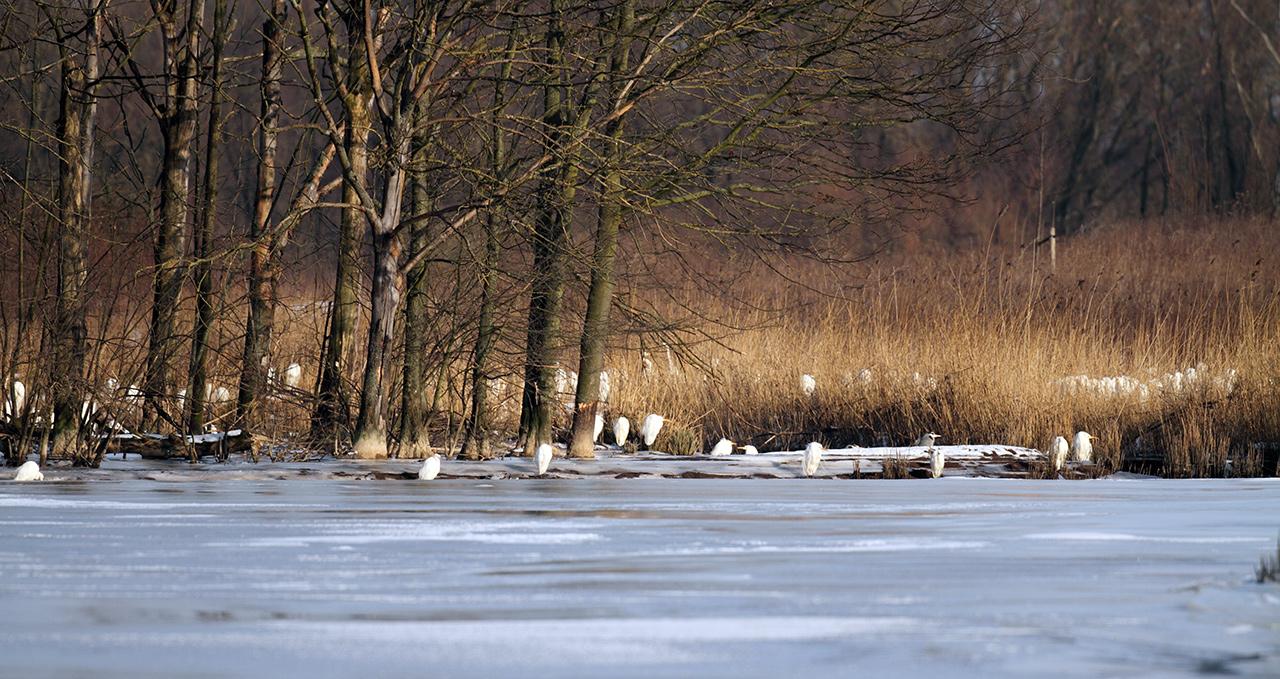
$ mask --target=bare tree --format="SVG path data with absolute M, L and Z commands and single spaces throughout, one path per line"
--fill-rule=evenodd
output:
M 210 344 L 210 335 L 215 318 L 212 262 L 214 229 L 218 213 L 218 188 L 221 147 L 224 142 L 223 130 L 225 125 L 223 81 L 223 55 L 233 19 L 227 11 L 227 0 L 215 0 L 211 41 L 211 69 L 209 77 L 209 105 L 200 213 L 193 235 L 194 265 L 192 271 L 196 287 L 196 311 L 189 365 L 190 378 L 184 401 L 187 431 L 196 434 L 204 430 Z
M 85 285 L 87 276 L 86 254 L 91 223 L 92 175 L 99 72 L 99 49 L 102 38 L 103 16 L 109 0 L 97 0 L 86 6 L 81 49 L 72 45 L 73 36 L 66 33 L 57 21 L 53 21 L 61 60 L 61 91 L 58 141 L 60 152 L 59 175 L 59 248 L 56 335 L 56 363 L 62 373 L 55 381 L 55 418 L 52 439 L 53 455 L 62 455 L 79 450 L 79 444 L 86 349 Z

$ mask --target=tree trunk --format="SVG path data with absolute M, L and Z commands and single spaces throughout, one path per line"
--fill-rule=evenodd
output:
M 603 161 L 606 165 L 601 182 L 601 192 L 591 280 L 581 341 L 575 407 L 569 457 L 594 458 L 594 430 L 596 417 L 602 407 L 599 398 L 599 382 L 609 330 L 608 324 L 614 285 L 614 268 L 619 228 L 623 217 L 621 162 L 621 140 L 624 128 L 623 119 L 619 117 L 610 120 L 605 126 L 606 148 Z M 632 1 L 627 0 L 619 7 L 615 33 L 617 42 L 612 56 L 610 68 L 612 87 L 610 101 L 616 98 L 621 86 L 620 79 L 627 66 L 630 43 L 628 36 L 634 21 Z
M 249 305 L 237 406 L 237 423 L 243 427 L 255 423 L 254 411 L 266 379 L 274 321 L 276 273 L 273 263 L 274 240 L 271 215 L 276 193 L 276 159 L 279 133 L 278 127 L 281 104 L 281 70 L 282 55 L 280 31 L 285 17 L 285 0 L 273 0 L 271 18 L 264 24 L 261 88 L 261 119 L 259 127 L 257 192 L 251 232 L 252 242 L 249 284 Z
M 339 430 L 350 426 L 349 400 L 345 379 L 350 368 L 350 355 L 354 346 L 360 284 L 361 235 L 367 227 L 366 217 L 358 207 L 343 208 L 340 221 L 335 290 L 331 306 L 324 354 L 318 377 L 316 406 L 312 418 L 312 436 L 328 438 L 336 436 Z M 344 133 L 344 149 L 350 160 L 352 174 L 364 178 L 368 171 L 368 141 L 372 122 L 369 104 L 371 93 L 369 66 L 363 39 L 363 23 L 352 20 L 348 24 L 351 31 L 349 42 L 348 86 L 350 95 L 344 99 L 347 127 Z M 343 205 L 354 206 L 360 203 L 358 193 L 348 180 L 344 185 L 342 199 Z
M 423 261 L 407 272 L 406 289 L 403 372 L 401 396 L 400 456 L 414 458 L 429 456 L 430 440 L 428 428 L 428 394 L 426 388 L 426 364 L 427 266 Z M 411 196 L 412 216 L 416 217 L 430 211 L 432 204 L 425 167 L 428 163 L 427 146 L 428 131 L 421 125 L 415 129 L 414 154 L 414 169 L 411 175 L 412 187 Z M 416 220 L 411 228 L 410 253 L 416 253 L 427 247 L 428 225 L 427 220 Z M 419 114 L 420 121 L 426 116 Z
M 214 320 L 214 299 L 211 255 L 213 233 L 217 215 L 219 152 L 223 139 L 223 98 L 221 73 L 223 52 L 229 28 L 225 0 L 216 0 L 214 10 L 212 44 L 212 68 L 210 76 L 210 104 L 203 183 L 203 193 L 200 220 L 193 238 L 196 262 L 194 269 L 194 279 L 196 287 L 196 313 L 189 367 L 190 379 L 184 404 L 187 431 L 192 434 L 202 433 L 205 424 L 206 390 L 210 344 L 209 338 Z
M 145 381 L 144 427 L 153 428 L 161 421 L 159 414 L 173 393 L 172 366 L 180 339 L 176 333 L 177 316 L 184 276 L 183 260 L 187 227 L 191 172 L 191 150 L 195 143 L 197 116 L 196 78 L 199 56 L 199 22 L 203 13 L 203 0 L 195 0 L 188 6 L 187 25 L 182 31 L 172 8 L 159 12 L 168 68 L 165 72 L 167 103 L 161 126 L 164 148 L 161 182 L 160 218 L 154 249 L 155 273 Z M 185 49 L 178 41 L 184 38 L 187 42 Z
M 391 130 L 387 144 L 395 150 L 390 155 L 382 192 L 382 212 L 374 219 L 369 219 L 373 241 L 373 281 L 371 295 L 370 325 L 357 424 L 353 437 L 356 456 L 362 459 L 386 458 L 388 453 L 385 379 L 390 369 L 391 347 L 394 338 L 395 322 L 401 301 L 404 279 L 400 266 L 402 251 L 400 217 L 410 150 L 409 140 L 397 137 L 410 134 L 410 128 Z
M 570 103 L 563 68 L 565 56 L 562 9 L 558 3 L 554 3 L 546 38 L 547 64 L 550 73 L 544 88 L 544 112 L 543 125 L 547 152 L 555 158 L 541 171 L 537 191 L 533 249 L 534 253 L 531 297 L 529 307 L 520 433 L 525 455 L 532 455 L 537 446 L 551 441 L 552 405 L 555 400 L 554 375 L 564 281 L 565 252 L 575 192 L 576 170 L 566 144 Z
M 87 277 L 86 254 L 90 226 L 92 165 L 97 101 L 98 51 L 101 38 L 102 17 L 107 1 L 101 0 L 88 17 L 83 59 L 67 54 L 63 45 L 61 108 L 59 136 L 60 150 L 59 250 L 56 355 L 61 374 L 54 379 L 55 399 L 55 418 L 52 436 L 52 451 L 55 456 L 63 456 L 78 449 L 80 430 L 87 334 L 83 294 Z

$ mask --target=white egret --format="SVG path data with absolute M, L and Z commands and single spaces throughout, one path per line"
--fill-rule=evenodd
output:
M 811 374 L 803 374 L 801 377 L 801 388 L 806 397 L 812 397 L 816 390 L 816 380 Z
M 745 455 L 758 455 L 759 453 L 758 449 L 753 445 L 749 444 L 741 447 Z
M 5 403 L 5 414 L 9 416 L 17 416 L 22 414 L 23 409 L 25 402 L 25 395 L 26 389 L 24 384 L 19 380 L 14 379 L 11 385 L 10 396 L 9 401 Z
M 1051 443 L 1049 447 L 1048 453 L 1054 467 L 1054 471 L 1060 471 L 1065 465 L 1066 458 L 1069 451 L 1069 446 L 1065 437 L 1060 436 L 1056 436 Z
M 1087 463 L 1091 462 L 1092 456 L 1092 445 L 1091 441 L 1094 437 L 1090 434 L 1084 431 L 1079 431 L 1075 436 L 1071 448 L 1072 458 L 1078 462 Z
M 543 443 L 537 447 L 534 459 L 538 476 L 544 475 L 548 470 L 554 454 L 554 448 L 548 443 Z
M 940 478 L 943 474 L 945 463 L 945 457 L 943 452 L 938 449 L 932 449 L 930 459 L 930 467 L 932 478 Z
M 608 371 L 601 370 L 599 377 L 599 381 L 598 394 L 600 402 L 607 403 L 611 392 L 611 381 Z
M 597 413 L 594 420 L 593 435 L 593 443 L 597 442 L 604 428 L 605 424 L 604 418 L 601 414 Z
M 33 461 L 26 461 L 18 468 L 13 480 L 18 482 L 35 481 L 43 481 L 44 477 L 37 463 Z
M 658 435 L 663 425 L 664 421 L 663 416 L 651 413 L 645 417 L 642 423 L 640 434 L 645 444 L 646 448 L 652 446 Z
M 804 452 L 803 459 L 803 472 L 806 477 L 811 477 L 817 472 L 824 449 L 822 445 L 815 441 L 808 444 Z
M 712 456 L 727 456 L 731 454 L 734 447 L 734 443 L 726 438 L 721 438 L 712 448 L 709 454 Z
M 921 435 L 914 443 L 915 446 L 932 448 L 937 440 L 941 438 L 938 434 L 931 432 Z
M 654 368 L 654 363 L 648 351 L 643 351 L 641 355 L 641 372 L 644 376 L 652 373 Z
M 620 447 L 624 446 L 628 437 L 630 428 L 630 421 L 624 416 L 620 416 L 615 421 L 613 428 L 613 432 L 616 445 Z
M 419 480 L 432 480 L 436 478 L 441 468 L 441 459 L 438 454 L 434 454 L 425 459 L 418 473 Z
M 283 380 L 286 387 L 293 388 L 297 388 L 301 384 L 302 376 L 302 367 L 297 363 L 290 363 L 285 369 L 283 375 Z

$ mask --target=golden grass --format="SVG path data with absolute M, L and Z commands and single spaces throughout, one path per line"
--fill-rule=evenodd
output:
M 705 319 L 697 330 L 719 338 L 680 349 L 697 361 L 682 361 L 649 341 L 653 369 L 644 371 L 639 348 L 615 349 L 606 361 L 613 384 L 607 416 L 627 415 L 636 428 L 647 412 L 662 413 L 668 421 L 657 447 L 672 443 L 687 453 L 723 437 L 764 450 L 797 449 L 814 439 L 830 446 L 908 444 L 924 431 L 937 431 L 946 443 L 999 443 L 1042 448 L 1054 437 L 1084 429 L 1096 435 L 1095 456 L 1103 470 L 1120 468 L 1123 459 L 1142 459 L 1137 468 L 1175 476 L 1224 475 L 1230 457 L 1233 475 L 1275 474 L 1275 446 L 1250 447 L 1256 442 L 1280 442 L 1280 241 L 1276 225 L 1265 221 L 1221 220 L 1113 225 L 1059 240 L 1057 270 L 1050 269 L 1047 250 L 998 246 L 959 251 L 937 248 L 882 256 L 863 264 L 836 268 L 801 262 L 786 263 L 805 288 L 752 269 L 733 288 L 733 299 L 722 298 L 688 282 L 678 283 L 668 310 L 698 308 Z M 300 390 L 277 389 L 266 405 L 262 433 L 282 439 L 304 432 L 324 322 L 324 306 L 302 303 L 281 308 L 274 354 L 277 370 L 296 360 L 305 370 Z M 456 442 L 464 413 L 467 340 L 464 333 L 445 360 L 432 442 L 446 447 Z M 99 345 L 91 370 L 95 385 L 114 375 L 123 386 L 140 379 L 142 339 L 137 321 Z M 1071 375 L 1126 376 L 1144 384 L 1199 364 L 1202 378 L 1194 387 L 1114 395 L 1065 390 L 1057 380 Z M 234 392 L 239 352 L 239 305 L 231 302 L 218 330 L 213 380 Z M 513 437 L 519 409 L 519 383 L 505 377 L 494 424 Z M 518 321 L 508 327 L 505 374 L 519 375 Z M 811 398 L 800 389 L 802 374 L 813 375 L 818 386 Z M 123 301 L 129 318 L 140 319 L 142 302 Z M 1230 369 L 1237 375 L 1230 391 L 1222 383 Z M 390 398 L 393 431 L 400 398 Z M 113 410 L 126 415 L 130 406 L 116 398 Z M 214 408 L 227 421 L 230 403 Z M 324 442 L 321 447 L 343 449 L 343 442 Z
M 655 357 L 658 368 L 644 375 L 637 355 L 615 355 L 613 412 L 636 417 L 648 411 L 663 413 L 672 427 L 697 426 L 708 443 L 722 436 L 768 449 L 794 449 L 815 438 L 829 445 L 907 444 L 924 431 L 941 432 L 945 443 L 1003 443 L 1042 448 L 1054 437 L 1083 429 L 1096 434 L 1095 455 L 1103 468 L 1118 468 L 1124 451 L 1142 448 L 1168 454 L 1155 471 L 1178 476 L 1222 475 L 1229 452 L 1242 461 L 1233 472 L 1276 473 L 1246 459 L 1250 442 L 1280 440 L 1280 319 L 1275 252 L 1280 243 L 1271 223 L 1233 222 L 1177 226 L 1125 225 L 1060 240 L 1057 272 L 1050 271 L 1044 247 L 1034 266 L 1029 252 L 938 252 L 912 259 L 879 261 L 847 276 L 862 276 L 859 290 L 778 318 L 748 311 L 723 320 L 726 325 L 753 328 L 697 350 L 712 374 L 689 369 L 668 371 L 664 357 Z M 1198 383 L 1178 391 L 1148 387 L 1148 394 L 1070 393 L 1055 381 L 1068 375 L 1129 376 L 1142 383 L 1200 364 Z M 809 398 L 800 390 L 802 373 L 815 376 L 818 390 Z M 1237 377 L 1230 392 L 1225 384 L 1232 369 Z M 869 383 L 858 379 L 863 368 L 871 371 Z

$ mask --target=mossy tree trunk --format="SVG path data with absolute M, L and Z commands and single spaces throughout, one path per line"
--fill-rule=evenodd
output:
M 621 169 L 621 142 L 624 129 L 624 117 L 618 116 L 606 121 L 605 128 L 606 150 L 602 157 L 605 164 L 601 181 L 597 226 L 586 312 L 581 340 L 574 415 L 569 453 L 571 457 L 594 457 L 594 432 L 596 419 L 602 408 L 599 391 L 600 377 L 609 330 L 609 316 L 615 282 L 614 273 L 619 229 L 623 218 L 623 191 Z M 615 44 L 611 59 L 609 74 L 610 102 L 622 96 L 622 79 L 627 68 L 630 43 L 629 35 L 634 25 L 634 10 L 632 0 L 626 0 L 617 9 L 615 24 Z M 620 109 L 620 101 L 614 107 Z

